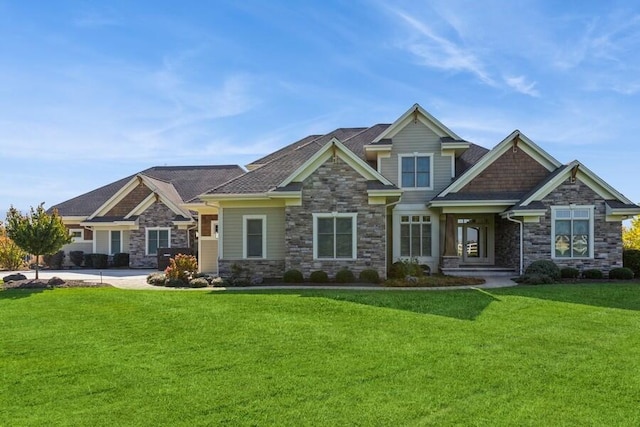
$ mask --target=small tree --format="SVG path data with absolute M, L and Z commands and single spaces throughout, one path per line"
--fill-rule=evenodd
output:
M 26 253 L 20 248 L 7 236 L 5 228 L 0 220 L 0 268 L 4 268 L 8 270 L 18 270 L 23 266 Z
M 39 279 L 39 256 L 47 254 L 52 254 L 60 250 L 63 245 L 71 243 L 72 239 L 62 221 L 56 209 L 49 215 L 44 208 L 44 203 L 42 203 L 35 209 L 31 207 L 29 215 L 24 215 L 12 206 L 7 213 L 6 226 L 7 235 L 22 249 L 36 257 L 36 279 Z
M 623 240 L 623 245 L 625 249 L 640 249 L 640 217 L 634 217 L 631 222 L 631 226 L 627 228 L 623 226 L 622 236 Z

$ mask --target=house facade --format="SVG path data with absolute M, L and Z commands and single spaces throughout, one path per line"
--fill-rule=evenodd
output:
M 517 273 L 536 259 L 551 259 L 562 266 L 608 270 L 622 265 L 621 221 L 640 213 L 640 208 L 610 186 L 578 161 L 563 165 L 520 132 L 514 131 L 491 150 L 465 141 L 416 104 L 393 123 L 361 128 L 341 128 L 324 135 L 311 135 L 248 165 L 248 171 L 183 203 L 181 208 L 197 212 L 199 265 L 202 271 L 229 275 L 235 268 L 266 278 L 281 278 L 286 269 L 299 269 L 306 275 L 315 270 L 322 270 L 333 276 L 339 269 L 347 267 L 357 274 L 364 269 L 375 269 L 384 278 L 392 262 L 412 258 L 436 271 L 459 274 L 476 269 L 501 269 Z
M 158 264 L 158 248 L 187 248 L 195 252 L 197 241 L 198 215 L 182 206 L 185 201 L 244 173 L 241 167 L 234 165 L 217 166 L 195 166 L 155 167 L 145 170 L 59 204 L 52 206 L 57 209 L 74 241 L 61 249 L 66 252 L 66 264 L 70 262 L 69 252 L 74 251 L 112 255 L 119 253 L 129 253 L 129 267 L 140 268 L 156 268 Z

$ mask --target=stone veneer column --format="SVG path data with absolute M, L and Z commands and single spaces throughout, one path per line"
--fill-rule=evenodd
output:
M 382 278 L 386 276 L 386 244 L 385 205 L 368 205 L 367 180 L 340 159 L 330 159 L 304 180 L 302 187 L 302 206 L 288 206 L 285 210 L 285 238 L 286 256 L 285 269 L 298 269 L 307 277 L 313 270 L 324 270 L 331 277 L 342 268 L 348 268 L 357 276 L 363 269 L 376 269 Z M 313 213 L 332 213 L 357 213 L 357 260 L 313 260 Z

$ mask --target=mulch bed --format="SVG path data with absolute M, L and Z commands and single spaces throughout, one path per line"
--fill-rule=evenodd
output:
M 4 284 L 0 284 L 0 289 L 42 289 L 65 288 L 90 287 L 110 287 L 110 284 L 102 283 L 94 283 L 77 280 L 68 280 L 61 284 L 53 286 L 48 283 L 48 280 L 42 279 L 39 280 L 31 279 L 26 280 L 12 281 Z

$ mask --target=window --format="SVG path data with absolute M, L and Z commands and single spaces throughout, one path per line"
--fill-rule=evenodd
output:
M 357 213 L 351 213 L 341 214 L 335 213 L 321 214 L 313 213 L 314 247 L 314 259 L 354 259 L 357 257 L 356 228 L 356 223 Z
M 110 232 L 110 254 L 113 255 L 113 254 L 122 252 L 121 246 L 122 240 L 122 235 L 121 231 L 117 230 L 118 231 L 112 230 Z
M 73 240 L 73 242 L 77 242 L 85 240 L 84 239 L 84 229 L 69 229 L 69 233 Z
M 432 256 L 432 236 L 431 217 L 427 215 L 404 215 L 400 217 L 400 255 L 404 257 L 428 257 Z
M 170 248 L 170 228 L 147 228 L 147 255 L 157 255 L 158 252 L 158 248 Z
M 552 207 L 553 258 L 593 258 L 593 206 L 569 206 L 567 207 Z
M 403 155 L 399 156 L 399 165 L 400 175 L 399 180 L 402 188 L 431 189 L 432 187 L 432 178 L 431 174 L 432 170 L 431 164 L 432 156 L 428 154 L 415 154 L 413 155 Z
M 266 258 L 266 215 L 245 215 L 243 218 L 243 258 Z
M 216 240 L 219 238 L 219 224 L 218 220 L 213 220 L 215 221 L 211 221 L 211 237 Z

